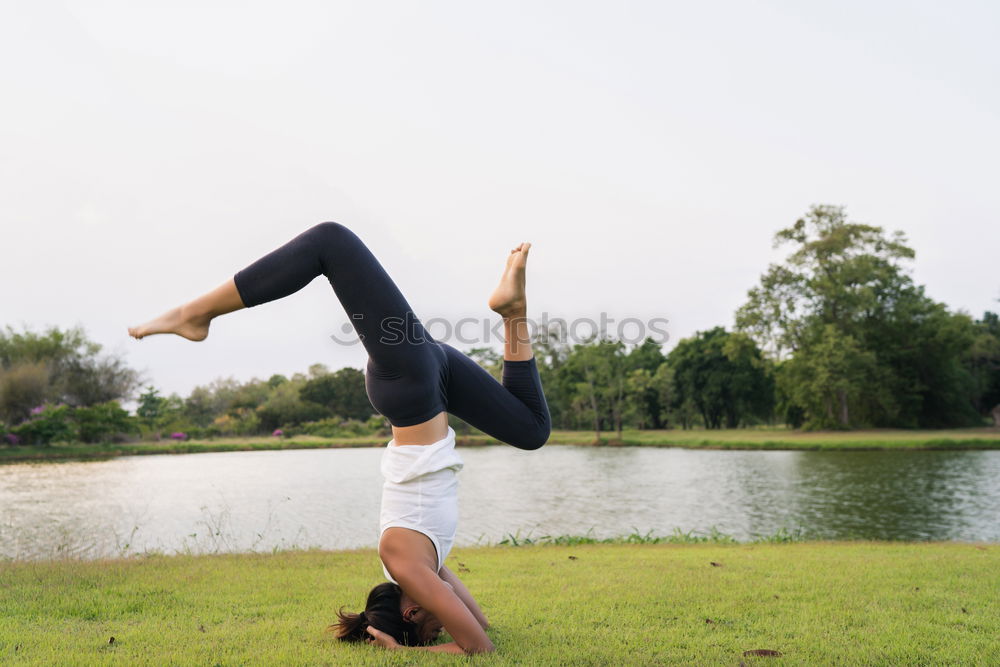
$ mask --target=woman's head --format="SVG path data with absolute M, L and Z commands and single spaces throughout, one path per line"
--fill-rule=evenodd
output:
M 408 598 L 398 585 L 390 582 L 385 582 L 374 587 L 369 594 L 364 611 L 359 614 L 346 613 L 341 610 L 337 612 L 338 622 L 329 627 L 335 631 L 339 639 L 347 641 L 364 641 L 371 637 L 365 629 L 369 625 L 390 635 L 401 645 L 413 646 L 424 645 L 435 639 L 440 632 L 442 626 L 435 617 Z

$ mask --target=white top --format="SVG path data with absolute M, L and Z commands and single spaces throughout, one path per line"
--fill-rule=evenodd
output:
M 434 545 L 437 555 L 438 571 L 442 568 L 454 542 L 457 526 L 458 510 L 456 473 L 465 466 L 455 449 L 455 432 L 449 425 L 446 437 L 429 445 L 395 445 L 393 440 L 388 443 L 381 460 L 381 471 L 384 479 L 380 517 L 380 536 L 389 527 L 401 527 L 411 529 L 426 535 Z M 383 564 L 383 572 L 390 581 L 396 583 Z

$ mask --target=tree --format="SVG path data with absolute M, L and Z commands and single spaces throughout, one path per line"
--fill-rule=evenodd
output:
M 158 419 L 162 416 L 168 400 L 161 396 L 156 388 L 150 385 L 144 393 L 140 394 L 136 411 L 137 416 L 145 422 L 148 426 L 152 427 Z
M 689 410 L 674 410 L 673 405 L 675 392 L 674 373 L 669 363 L 664 361 L 657 369 L 652 378 L 652 387 L 657 393 L 657 404 L 659 408 L 659 421 L 662 427 L 667 428 L 671 427 L 671 420 L 675 419 L 680 422 L 684 429 L 688 429 L 694 413 L 693 405 L 688 403 Z
M 737 311 L 736 323 L 739 330 L 749 333 L 760 346 L 780 359 L 787 351 L 795 352 L 815 336 L 813 328 L 831 324 L 837 332 L 851 336 L 864 321 L 883 316 L 913 284 L 899 262 L 915 257 L 914 251 L 905 245 L 905 235 L 898 231 L 888 238 L 880 227 L 847 222 L 844 207 L 816 205 L 790 228 L 783 229 L 775 235 L 774 247 L 789 243 L 798 245 L 782 264 L 772 264 L 762 277 L 760 286 L 749 290 L 748 302 Z
M 979 414 L 986 416 L 994 412 L 994 408 L 1000 407 L 1000 318 L 997 314 L 987 311 L 980 320 L 975 322 L 975 338 L 968 351 L 966 362 L 972 379 L 974 390 L 972 404 Z
M 139 384 L 139 374 L 116 355 L 98 356 L 103 346 L 88 339 L 83 329 L 78 327 L 64 330 L 52 326 L 41 334 L 27 329 L 18 333 L 8 325 L 5 332 L 0 332 L 0 368 L 8 369 L 20 364 L 45 364 L 48 370 L 48 383 L 47 398 L 75 406 L 91 405 L 130 397 Z
M 849 407 L 865 395 L 865 387 L 871 385 L 878 371 L 875 356 L 860 346 L 853 337 L 840 335 L 832 324 L 824 326 L 818 339 L 805 346 L 791 359 L 784 364 L 778 380 L 794 405 L 801 406 L 809 417 L 806 428 L 848 428 L 851 424 Z
M 148 386 L 146 391 L 139 396 L 136 414 L 141 424 L 154 433 L 154 437 L 158 439 L 160 432 L 167 431 L 182 430 L 191 424 L 186 418 L 186 402 L 177 393 L 173 393 L 166 397 L 160 395 L 157 389 L 152 386 Z
M 651 414 L 649 404 L 649 397 L 652 396 L 654 400 L 658 399 L 658 393 L 654 384 L 654 374 L 644 368 L 635 368 L 627 374 L 625 385 L 626 400 L 623 416 L 625 420 L 636 424 L 639 429 L 651 428 L 653 415 Z M 654 415 L 659 423 L 659 409 Z
M 575 345 L 565 362 L 565 369 L 576 378 L 573 396 L 573 404 L 579 412 L 590 419 L 597 439 L 599 439 L 603 421 L 609 420 L 621 438 L 626 395 L 626 365 L 625 345 L 621 341 L 605 339 Z
M 89 406 L 103 404 L 131 396 L 138 385 L 139 375 L 137 371 L 128 367 L 124 360 L 113 356 L 101 358 L 74 359 L 67 362 L 64 371 L 62 389 L 62 399 L 72 406 Z
M 302 400 L 323 406 L 328 412 L 327 416 L 335 414 L 346 419 L 366 420 L 375 412 L 367 395 L 364 373 L 357 369 L 346 367 L 332 373 L 323 374 L 307 381 L 300 389 L 299 394 Z
M 843 207 L 814 206 L 805 217 L 775 235 L 775 246 L 791 243 L 794 251 L 780 264 L 772 264 L 736 315 L 737 329 L 751 335 L 781 366 L 779 381 L 785 417 L 815 427 L 887 426 L 928 427 L 968 425 L 975 419 L 969 400 L 972 378 L 961 362 L 975 335 L 967 316 L 949 313 L 945 306 L 926 297 L 922 286 L 915 286 L 902 263 L 916 257 L 901 231 L 888 235 L 879 227 L 848 222 Z
M 706 428 L 735 428 L 753 418 L 767 418 L 773 406 L 773 381 L 768 372 L 760 351 L 748 337 L 739 333 L 729 334 L 720 326 L 707 331 L 696 333 L 693 337 L 681 340 L 666 358 L 673 372 L 674 393 L 672 399 L 674 408 L 683 411 L 693 404 L 703 420 Z
M 919 286 L 908 292 L 882 320 L 870 323 L 860 340 L 878 359 L 879 371 L 872 389 L 880 394 L 877 398 L 873 395 L 861 404 L 860 424 L 908 428 L 940 428 L 978 425 L 982 420 L 973 406 L 975 383 L 965 363 L 977 335 L 973 320 L 966 314 L 949 312 L 944 304 L 934 302 L 923 294 L 923 287 Z
M 216 379 L 206 386 L 196 386 L 184 401 L 183 414 L 193 424 L 199 427 L 207 427 L 217 418 L 228 413 L 233 406 L 241 385 L 234 377 Z
M 47 363 L 37 361 L 22 361 L 0 368 L 0 419 L 12 423 L 18 423 L 28 418 L 32 409 L 42 404 L 50 395 L 50 369 Z
M 660 391 L 654 379 L 656 372 L 664 363 L 666 359 L 662 351 L 662 345 L 648 336 L 642 343 L 634 347 L 627 355 L 626 364 L 631 380 L 629 386 L 629 417 L 639 423 L 639 428 L 663 428 L 662 416 L 664 405 L 660 400 Z
M 538 328 L 532 343 L 534 357 L 536 358 L 540 379 L 545 392 L 553 427 L 558 428 L 571 428 L 577 426 L 575 419 L 578 414 L 571 407 L 575 390 L 575 383 L 579 380 L 571 369 L 567 369 L 565 365 L 573 347 L 568 340 L 568 327 L 563 319 L 555 319 Z
M 267 400 L 256 409 L 260 427 L 266 433 L 283 426 L 321 419 L 330 416 L 331 412 L 328 407 L 302 398 L 300 390 L 292 381 L 278 384 Z

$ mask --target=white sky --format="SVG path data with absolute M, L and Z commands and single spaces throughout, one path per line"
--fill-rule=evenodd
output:
M 311 364 L 363 366 L 364 348 L 337 346 L 328 339 L 348 320 L 322 277 L 293 297 L 218 319 L 204 344 L 159 336 L 135 343 L 125 329 L 216 286 L 241 268 L 319 221 L 336 220 L 354 229 L 382 261 L 421 318 L 490 317 L 485 304 L 509 247 L 530 240 L 529 303 L 531 317 L 668 317 L 672 341 L 718 324 L 731 327 L 734 312 L 776 253 L 771 237 L 817 203 L 844 204 L 851 219 L 905 232 L 917 253 L 914 275 L 932 297 L 976 316 L 998 307 L 1000 92 L 999 4 L 986 2 L 329 2 L 179 2 L 10 0 L 0 9 L 0 324 L 81 326 L 108 350 L 121 352 L 162 391 L 184 393 L 221 375 L 244 379 L 304 371 Z

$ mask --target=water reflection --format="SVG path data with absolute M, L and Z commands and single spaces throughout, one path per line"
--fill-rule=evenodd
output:
M 933 539 L 1000 541 L 1000 451 L 937 452 L 840 452 L 708 451 L 650 448 L 548 447 L 533 453 L 504 447 L 462 448 L 466 466 L 460 475 L 461 512 L 458 544 L 496 542 L 508 535 L 534 536 L 590 533 L 600 538 L 638 532 L 704 531 L 712 527 L 741 539 L 798 529 L 818 538 Z M 305 547 L 352 548 L 375 545 L 379 496 L 379 448 L 364 449 L 277 451 L 134 457 L 101 462 L 8 465 L 0 467 L 0 557 L 26 559 L 63 556 L 98 557 L 151 551 L 196 553 Z

